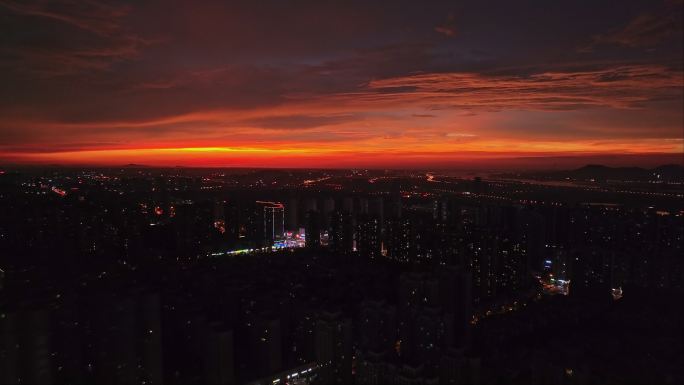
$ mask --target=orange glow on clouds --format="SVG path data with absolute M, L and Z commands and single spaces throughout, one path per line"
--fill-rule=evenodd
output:
M 681 97 L 681 72 L 660 67 L 634 66 L 593 72 L 547 73 L 526 77 L 498 77 L 459 73 L 427 74 L 373 81 L 357 94 L 293 95 L 279 105 L 246 109 L 227 108 L 193 112 L 151 119 L 75 122 L 32 120 L 19 117 L 6 123 L 31 137 L 31 141 L 6 148 L 0 159 L 23 163 L 111 164 L 135 163 L 163 165 L 295 167 L 351 165 L 360 166 L 406 165 L 531 156 L 559 156 L 649 154 L 682 154 L 684 143 L 672 123 L 681 118 L 681 111 L 667 110 L 660 115 L 670 120 L 659 122 L 642 104 L 651 99 Z M 609 82 L 601 81 L 606 77 L 618 79 Z
M 3 24 L 12 33 L 3 40 L 0 105 L 0 164 L 39 164 L 120 165 L 130 163 L 164 166 L 317 167 L 446 167 L 457 164 L 511 164 L 513 158 L 571 157 L 640 165 L 644 158 L 683 163 L 684 79 L 682 60 L 682 6 L 677 2 L 643 1 L 618 9 L 607 4 L 588 7 L 569 2 L 546 2 L 544 9 L 504 1 L 494 6 L 471 2 L 399 2 L 391 7 L 373 2 L 305 2 L 295 7 L 276 2 L 181 2 L 172 6 L 162 2 L 103 3 L 99 1 L 55 3 L 35 0 L 0 0 Z

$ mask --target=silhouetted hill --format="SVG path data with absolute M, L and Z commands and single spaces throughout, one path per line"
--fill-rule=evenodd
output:
M 555 171 L 551 172 L 535 173 L 535 175 L 547 178 L 560 179 L 588 180 L 592 179 L 597 180 L 637 180 L 641 181 L 652 180 L 680 180 L 684 179 L 684 167 L 675 164 L 663 165 L 652 169 L 648 169 L 637 167 L 610 167 L 602 165 L 590 164 L 574 170 Z

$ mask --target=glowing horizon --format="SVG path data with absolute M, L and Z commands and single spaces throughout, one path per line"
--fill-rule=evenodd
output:
M 77 151 L 10 154 L 8 158 L 16 163 L 109 166 L 119 166 L 127 164 L 138 164 L 148 166 L 228 167 L 306 168 L 311 167 L 333 168 L 337 166 L 380 168 L 402 166 L 397 157 L 408 161 L 409 168 L 420 166 L 440 165 L 444 167 L 450 165 L 458 166 L 474 162 L 501 167 L 511 160 L 518 159 L 529 159 L 522 166 L 529 166 L 533 159 L 544 159 L 560 157 L 568 158 L 570 165 L 579 165 L 603 158 L 608 159 L 618 157 L 618 162 L 608 161 L 612 164 L 621 164 L 625 158 L 632 157 L 640 162 L 655 165 L 671 163 L 679 163 L 681 151 L 661 152 L 657 150 L 632 152 L 623 151 L 603 152 L 580 151 L 575 143 L 570 143 L 573 150 L 560 152 L 542 151 L 509 152 L 472 150 L 451 153 L 421 152 L 370 152 L 343 150 L 324 150 L 313 148 L 282 148 L 278 149 L 264 148 L 192 147 L 170 148 L 116 149 L 81 150 Z

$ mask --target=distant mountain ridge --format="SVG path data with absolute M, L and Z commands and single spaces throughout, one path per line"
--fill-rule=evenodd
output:
M 684 167 L 674 164 L 668 164 L 649 169 L 637 167 L 612 167 L 594 164 L 590 164 L 577 169 L 542 173 L 534 173 L 539 176 L 567 179 L 565 178 L 588 180 L 586 179 L 605 180 L 609 179 L 626 180 L 680 180 L 684 179 Z
M 559 180 L 563 179 L 582 180 L 592 180 L 600 181 L 611 180 L 634 181 L 657 181 L 684 182 L 684 167 L 677 164 L 667 164 L 653 168 L 631 167 L 612 167 L 599 164 L 589 164 L 578 168 L 570 170 L 552 171 L 540 171 L 517 174 L 517 177 L 537 178 Z

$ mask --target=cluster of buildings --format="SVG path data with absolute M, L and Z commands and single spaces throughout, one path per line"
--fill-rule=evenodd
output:
M 0 383 L 48 383 L 293 384 L 458 384 L 488 382 L 512 372 L 522 381 L 567 382 L 581 371 L 586 381 L 596 380 L 590 369 L 567 366 L 562 362 L 534 371 L 529 362 L 543 363 L 544 349 L 537 346 L 524 350 L 537 360 L 522 361 L 502 341 L 525 346 L 537 329 L 552 336 L 547 320 L 530 310 L 552 297 L 568 309 L 595 309 L 629 299 L 632 287 L 668 292 L 682 292 L 684 223 L 681 212 L 607 205 L 567 205 L 512 202 L 485 196 L 487 182 L 475 181 L 476 193 L 427 192 L 407 194 L 402 190 L 233 189 L 225 192 L 204 189 L 203 181 L 185 182 L 151 179 L 152 191 L 145 191 L 98 176 L 91 185 L 54 191 L 34 183 L 0 183 L 3 200 L 0 221 Z

